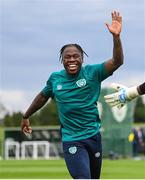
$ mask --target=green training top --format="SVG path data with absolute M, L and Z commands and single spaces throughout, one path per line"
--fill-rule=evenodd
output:
M 92 65 L 87 65 L 81 68 L 81 69 L 77 75 L 70 75 L 64 70 L 57 72 L 52 73 L 48 80 L 46 85 L 42 92 L 45 96 L 54 98 L 56 102 L 58 110 L 59 117 L 61 125 L 62 141 L 72 141 L 85 139 L 90 137 L 96 134 L 99 130 L 101 125 L 100 120 L 98 114 L 97 102 L 100 94 L 101 82 L 105 79 L 110 75 L 105 68 L 104 63 L 100 64 Z

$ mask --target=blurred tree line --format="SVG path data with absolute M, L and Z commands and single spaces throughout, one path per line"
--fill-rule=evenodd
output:
M 143 101 L 143 97 L 139 96 L 141 97 L 138 97 L 136 102 L 134 116 L 134 122 L 137 122 L 135 123 L 140 122 L 138 123 L 142 122 L 145 123 L 145 105 Z
M 59 125 L 59 121 L 58 114 L 55 102 L 52 99 L 50 102 L 45 105 L 42 109 L 37 112 L 29 118 L 32 126 L 38 126 L 49 125 L 47 126 L 52 125 Z M 21 121 L 23 115 L 22 112 L 15 112 L 12 114 L 6 114 L 4 118 L 3 123 L 5 127 L 12 127 L 10 126 L 16 127 L 20 127 Z
M 51 102 L 46 104 L 44 107 L 32 116 L 30 117 L 31 125 L 34 126 L 39 126 L 48 125 L 46 126 L 53 125 L 59 125 L 59 121 L 58 114 L 55 102 L 52 99 Z M 22 113 L 20 112 L 15 112 L 12 114 L 6 114 L 3 120 L 3 125 L 6 127 L 20 127 L 22 117 Z M 134 122 L 140 122 L 145 123 L 145 105 L 142 97 L 138 97 L 140 98 L 137 98 L 136 103 L 134 115 Z

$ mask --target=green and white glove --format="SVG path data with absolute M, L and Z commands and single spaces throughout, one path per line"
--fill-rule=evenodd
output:
M 126 103 L 127 102 L 132 100 L 138 96 L 139 96 L 139 94 L 137 90 L 137 86 L 136 86 L 129 88 L 123 85 L 115 83 L 112 83 L 111 86 L 111 88 L 117 91 L 117 92 L 104 96 L 106 102 L 112 107 L 117 106 L 118 109 L 119 107 L 119 109 L 125 105 Z

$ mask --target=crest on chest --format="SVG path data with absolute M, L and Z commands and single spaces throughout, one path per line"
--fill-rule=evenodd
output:
M 78 79 L 80 80 L 76 81 L 77 86 L 80 87 L 84 87 L 86 84 L 86 79 Z

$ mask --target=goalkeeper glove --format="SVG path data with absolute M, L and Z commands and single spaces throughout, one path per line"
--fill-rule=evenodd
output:
M 137 90 L 137 86 L 136 86 L 129 88 L 123 85 L 115 83 L 112 83 L 111 85 L 112 86 L 110 87 L 118 92 L 114 93 L 104 96 L 105 100 L 109 105 L 113 107 L 116 106 L 120 109 L 122 107 L 126 104 L 126 102 L 130 101 L 137 97 L 138 95 L 139 97 L 139 94 Z

